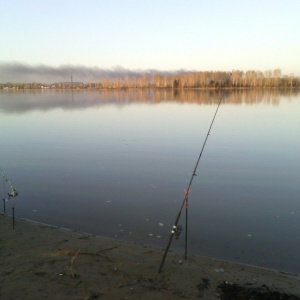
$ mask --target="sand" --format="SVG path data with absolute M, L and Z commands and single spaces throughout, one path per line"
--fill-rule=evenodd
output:
M 163 250 L 146 247 L 140 247 L 119 241 L 31 222 L 25 220 L 17 219 L 13 230 L 11 217 L 0 215 L 0 299 L 86 299 L 235 299 L 300 299 L 300 278 L 295 275 L 236 264 L 204 257 L 191 256 L 185 261 L 182 253 L 169 252 L 162 271 L 158 273 L 159 266 L 163 255 Z M 256 293 L 256 298 L 250 298 L 250 293 Z

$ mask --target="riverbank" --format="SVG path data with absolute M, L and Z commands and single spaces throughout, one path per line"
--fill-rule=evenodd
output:
M 265 295 L 272 295 L 274 299 L 300 299 L 300 278 L 295 275 L 261 269 L 202 257 L 192 256 L 185 261 L 182 254 L 170 252 L 167 257 L 162 273 L 158 274 L 159 265 L 163 254 L 162 250 L 145 247 L 141 247 L 93 235 L 79 233 L 17 219 L 14 230 L 12 230 L 12 218 L 0 215 L 0 299 L 138 299 L 248 299 L 236 297 L 234 293 L 245 294 L 256 293 L 258 297 L 252 299 L 268 299 Z

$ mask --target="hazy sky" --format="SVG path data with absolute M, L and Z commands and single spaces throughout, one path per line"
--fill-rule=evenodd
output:
M 41 64 L 55 68 L 64 65 L 95 67 L 107 69 L 119 66 L 133 70 L 155 69 L 160 70 L 216 70 L 229 71 L 233 69 L 246 70 L 265 70 L 279 68 L 286 74 L 300 75 L 300 0 L 248 0 L 187 0 L 183 1 L 171 0 L 90 0 L 86 1 L 68 0 L 46 0 L 40 1 L 0 0 L 0 63 L 19 63 L 36 66 Z

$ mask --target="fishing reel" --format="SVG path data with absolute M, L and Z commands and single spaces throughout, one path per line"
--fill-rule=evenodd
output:
M 182 226 L 180 225 L 175 226 L 174 224 L 172 231 L 170 232 L 175 235 L 176 240 L 178 240 L 180 234 L 182 230 Z
M 10 197 L 14 197 L 13 198 L 19 195 L 18 194 L 18 193 L 14 187 L 12 185 L 11 189 L 11 193 L 8 193 L 9 198 Z

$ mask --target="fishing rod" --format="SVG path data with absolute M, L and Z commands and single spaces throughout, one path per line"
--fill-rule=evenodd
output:
M 188 209 L 188 197 L 190 192 L 190 188 L 192 184 L 194 177 L 198 175 L 196 173 L 202 154 L 204 149 L 209 135 L 214 122 L 216 116 L 222 101 L 225 93 L 224 89 L 221 96 L 217 107 L 211 123 L 204 142 L 197 161 L 190 180 L 189 183 L 188 188 L 184 189 L 184 198 L 179 211 L 176 218 L 167 244 L 158 272 L 161 273 L 167 254 L 174 236 L 177 240 L 182 230 L 182 226 L 178 224 L 181 214 L 185 203 L 186 213 L 186 217 L 185 238 L 185 260 L 187 257 L 187 241 Z
M 2 170 L 2 184 L 3 190 L 2 188 L 3 198 L 3 210 L 5 216 L 6 214 L 6 203 L 7 199 L 5 197 L 5 174 Z
M 8 199 L 12 198 L 12 202 L 13 220 L 13 229 L 15 229 L 15 213 L 14 200 L 17 195 L 18 197 L 18 193 L 15 188 L 12 184 L 11 182 L 7 177 L 4 171 L 3 171 L 0 166 L 0 171 L 2 172 L 3 184 L 3 198 L 4 204 L 6 200 L 4 194 L 5 196 L 5 183 L 6 181 L 9 185 L 11 189 L 11 191 L 12 192 L 8 193 Z M 4 210 L 5 208 L 5 203 L 4 205 Z

